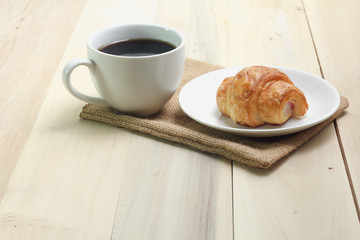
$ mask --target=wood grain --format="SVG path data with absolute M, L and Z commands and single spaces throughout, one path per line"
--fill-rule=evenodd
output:
M 307 144 L 285 159 L 283 163 L 268 172 L 246 169 L 235 163 L 233 171 L 234 213 L 234 239 L 332 239 L 354 239 L 360 232 L 355 209 L 352 203 L 352 193 L 347 183 L 348 179 L 343 165 L 341 152 L 334 127 L 330 125 Z M 277 1 L 247 1 L 245 6 L 239 4 L 237 14 L 243 17 L 238 20 L 234 18 L 233 24 L 237 24 L 238 29 L 248 29 L 246 33 L 231 31 L 230 39 L 237 39 L 236 43 L 243 48 L 244 53 L 235 56 L 242 56 L 246 63 L 253 64 L 257 62 L 273 65 L 285 65 L 300 69 L 320 75 L 317 58 L 301 1 L 284 1 Z M 233 51 L 239 51 L 235 46 Z
M 2 198 L 12 171 L 15 167 L 19 156 L 29 135 L 52 78 L 80 14 L 85 1 L 75 1 L 62 0 L 40 1 L 42 0 L 28 1 L 16 0 L 12 1 L 1 1 L 0 14 L 1 18 L 0 31 L 0 100 L 0 123 L 0 173 L 0 201 Z
M 343 156 L 348 161 L 348 171 L 353 179 L 353 191 L 357 193 L 359 188 L 358 133 L 354 128 L 359 111 L 356 90 L 358 86 L 359 40 L 359 6 L 355 0 L 345 0 L 339 8 L 335 1 L 281 0 L 201 0 L 197 1 L 143 0 L 90 0 L 74 2 L 66 1 L 23 1 L 17 0 L 2 4 L 0 16 L 7 20 L 0 24 L 0 76 L 0 103 L 1 117 L 0 135 L 2 142 L 0 150 L 0 239 L 75 239 L 324 239 L 358 239 L 360 228 Z M 268 171 L 248 168 L 228 160 L 127 130 L 79 119 L 78 115 L 84 103 L 74 98 L 66 91 L 61 82 L 61 71 L 66 62 L 73 58 L 86 57 L 86 39 L 93 31 L 105 26 L 132 22 L 148 22 L 169 25 L 182 31 L 187 39 L 187 57 L 227 66 L 260 64 L 289 66 L 321 75 L 319 63 L 326 79 L 335 85 L 342 94 L 350 98 L 350 111 L 337 121 L 338 129 L 330 125 L 299 149 Z M 90 83 L 87 68 L 78 68 L 72 75 L 74 86 L 91 95 L 97 95 Z M 343 148 L 338 145 L 337 131 L 341 137 Z M 33 48 L 24 45 L 27 41 Z M 29 55 L 22 55 L 28 49 Z
M 78 115 L 83 103 L 74 98 L 64 89 L 59 78 L 64 63 L 72 58 L 86 55 L 84 43 L 87 36 L 97 28 L 129 20 L 129 15 L 133 3 L 129 1 L 125 6 L 117 1 L 88 1 L 81 16 L 50 87 L 49 91 L 9 184 L 7 192 L 0 205 L 0 232 L 6 238 L 14 236 L 24 239 L 104 239 L 124 237 L 139 238 L 148 236 L 160 239 L 167 239 L 175 234 L 178 239 L 212 239 L 217 238 L 231 239 L 232 233 L 231 162 L 227 160 L 218 160 L 213 156 L 205 155 L 174 145 L 127 131 L 96 123 L 78 120 Z M 73 76 L 74 82 L 81 90 L 90 91 L 87 69 L 78 69 Z M 147 9 L 137 13 L 138 20 L 151 22 L 155 13 Z M 110 9 L 122 9 L 122 14 Z
M 121 185 L 113 230 L 112 239 L 231 239 L 232 235 L 231 172 L 229 161 L 224 159 L 220 160 L 214 157 L 179 146 L 173 146 L 168 143 L 153 139 L 149 141 L 148 136 L 139 135 L 131 139 L 133 144 L 128 151 L 136 153 L 135 147 L 144 146 L 139 153 L 129 155 L 131 162 L 125 167 Z M 150 157 L 144 159 L 144 154 Z
M 337 1 L 332 0 L 330 1 L 304 1 L 314 38 L 322 68 L 324 77 L 336 87 L 341 94 L 347 96 L 350 102 L 350 106 L 345 116 L 341 118 L 337 121 L 339 133 L 344 151 L 345 164 L 348 164 L 349 175 L 351 176 L 350 184 L 352 185 L 357 202 L 357 208 L 360 204 L 360 153 L 359 149 L 360 143 L 360 129 L 356 127 L 360 116 L 360 97 L 357 90 L 360 89 L 360 44 L 360 33 L 359 29 L 360 21 L 360 2 L 355 0 L 348 0 L 339 5 Z M 358 208 L 359 220 L 360 222 L 360 212 Z

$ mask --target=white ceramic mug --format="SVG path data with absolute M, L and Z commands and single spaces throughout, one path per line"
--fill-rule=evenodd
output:
M 185 38 L 180 32 L 172 28 L 165 26 L 153 24 L 130 24 L 109 27 L 98 31 L 91 36 L 87 42 L 87 49 L 88 59 L 75 59 L 71 61 L 64 67 L 62 76 L 65 87 L 75 97 L 86 102 L 104 106 L 108 106 L 117 111 L 128 114 L 143 117 L 149 116 L 158 112 L 172 96 L 178 87 L 181 80 L 184 68 L 185 56 Z M 169 43 L 176 48 L 167 52 L 153 55 L 143 56 L 126 56 L 107 54 L 98 49 L 115 42 L 122 41 L 129 39 L 151 39 Z M 91 97 L 83 94 L 76 90 L 71 83 L 70 78 L 72 72 L 76 67 L 82 65 L 88 67 L 95 87 L 101 97 Z

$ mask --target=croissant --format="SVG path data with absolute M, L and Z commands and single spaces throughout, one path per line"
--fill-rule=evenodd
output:
M 308 108 L 308 104 L 304 95 L 293 83 L 286 74 L 277 69 L 263 66 L 251 66 L 243 69 L 234 76 L 225 78 L 217 90 L 217 104 L 220 112 L 234 121 L 239 124 L 250 127 L 255 127 L 267 124 L 283 124 L 291 117 L 300 117 L 306 114 Z

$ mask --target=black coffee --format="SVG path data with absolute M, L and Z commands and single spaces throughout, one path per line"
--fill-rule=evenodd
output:
M 102 52 L 114 55 L 125 56 L 146 56 L 159 54 L 167 52 L 175 49 L 175 46 L 167 42 L 162 41 L 158 40 L 148 39 L 133 39 L 129 40 L 125 40 L 113 43 L 110 44 L 104 47 L 99 49 Z

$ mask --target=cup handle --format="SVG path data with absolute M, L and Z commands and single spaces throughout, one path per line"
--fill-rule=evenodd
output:
M 83 94 L 76 90 L 71 83 L 70 78 L 72 71 L 77 67 L 81 65 L 88 67 L 89 71 L 94 71 L 95 66 L 93 61 L 86 59 L 75 59 L 73 60 L 68 62 L 64 68 L 62 73 L 62 77 L 63 83 L 66 89 L 75 97 L 79 99 L 88 103 L 91 103 L 103 106 L 110 106 L 101 98 L 95 97 L 91 97 Z

